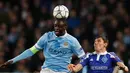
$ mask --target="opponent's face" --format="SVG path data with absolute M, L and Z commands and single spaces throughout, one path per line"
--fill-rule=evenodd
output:
M 56 20 L 54 24 L 54 29 L 55 33 L 57 36 L 61 36 L 65 34 L 66 27 L 67 27 L 65 23 L 63 22 L 65 21 L 60 20 Z
M 102 38 L 98 38 L 96 39 L 95 40 L 94 45 L 95 51 L 98 51 L 106 49 L 107 45 L 107 42 L 106 44 Z

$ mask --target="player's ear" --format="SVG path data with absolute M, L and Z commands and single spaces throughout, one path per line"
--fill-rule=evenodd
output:
M 108 43 L 105 43 L 104 46 L 107 47 L 108 45 Z
M 65 24 L 65 29 L 67 29 L 67 24 Z

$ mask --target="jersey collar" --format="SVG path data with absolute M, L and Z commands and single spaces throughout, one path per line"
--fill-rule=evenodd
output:
M 109 52 L 106 51 L 102 53 L 97 53 L 96 51 L 92 53 L 94 54 L 105 55 Z

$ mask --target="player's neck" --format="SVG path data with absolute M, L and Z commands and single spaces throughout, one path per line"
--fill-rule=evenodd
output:
M 57 35 L 55 36 L 61 37 L 59 36 L 64 36 L 65 34 L 65 32 L 60 33 L 62 34 Z
M 100 49 L 99 51 L 96 51 L 97 54 L 104 53 L 106 52 L 106 48 L 102 48 L 104 49 Z
M 64 36 L 65 34 L 65 32 L 62 32 L 60 36 Z

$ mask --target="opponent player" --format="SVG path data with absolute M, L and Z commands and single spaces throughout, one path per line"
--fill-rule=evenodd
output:
M 55 19 L 54 26 L 54 31 L 45 33 L 45 34 L 41 36 L 41 37 L 35 45 L 30 48 L 26 50 L 22 53 L 14 58 L 8 61 L 2 65 L 1 66 L 1 67 L 5 67 L 18 61 L 22 60 L 31 56 L 38 52 L 39 50 L 43 50 L 43 53 L 45 57 L 45 61 L 42 67 L 42 71 L 41 69 L 40 73 L 67 73 L 68 71 L 67 67 L 68 65 L 69 64 L 70 64 L 73 53 L 74 54 L 78 56 L 80 58 L 85 55 L 85 54 L 81 46 L 77 40 L 77 39 L 72 36 L 71 35 L 67 33 L 66 28 L 67 30 L 67 25 L 66 20 L 61 19 L 57 19 L 56 21 Z
M 108 44 L 108 41 L 106 37 L 100 36 L 96 38 L 94 44 L 95 52 L 92 53 L 88 53 L 85 59 L 83 60 L 78 64 L 77 65 L 71 64 L 68 65 L 68 69 L 71 71 L 77 72 L 83 68 L 83 67 L 87 65 L 88 69 L 87 68 L 87 73 L 112 73 L 113 71 L 114 66 L 117 65 L 125 71 L 128 72 L 128 67 L 123 64 L 123 61 L 122 63 L 118 57 L 117 57 L 115 53 L 111 52 L 110 53 L 106 51 L 106 48 Z

